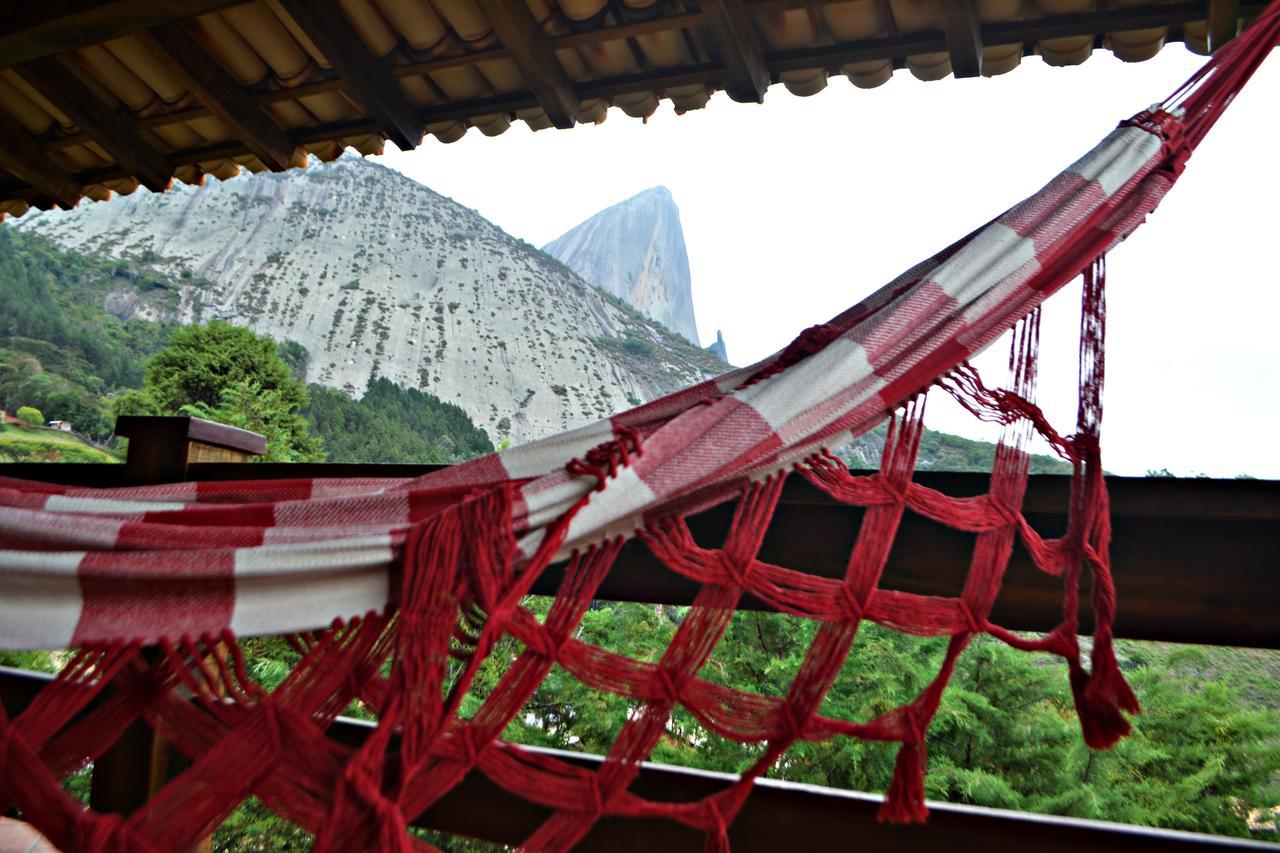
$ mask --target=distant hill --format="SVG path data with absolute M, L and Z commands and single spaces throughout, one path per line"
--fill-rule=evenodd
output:
M 693 306 L 690 268 L 678 209 L 669 190 L 661 186 L 651 188 L 599 212 L 545 246 L 543 250 L 564 263 L 585 280 L 619 298 L 643 314 L 697 344 L 698 335 Z
M 472 211 L 394 171 L 352 155 L 334 161 L 283 174 L 248 175 L 199 187 L 177 186 L 160 196 L 144 190 L 103 203 L 85 203 L 72 210 L 28 214 L 15 222 L 18 230 L 43 235 L 65 248 L 137 265 L 173 285 L 172 301 L 159 305 L 139 299 L 131 282 L 123 282 L 106 304 L 119 317 L 182 322 L 218 317 L 280 340 L 297 341 L 309 354 L 307 380 L 359 397 L 377 376 L 461 406 L 494 442 L 516 443 L 552 434 L 655 398 L 722 371 L 721 361 L 586 282 L 558 261 L 506 233 Z
M 42 237 L 0 226 L 0 408 L 12 411 L 23 405 L 34 405 L 47 417 L 70 422 L 76 431 L 102 441 L 112 437 L 111 398 L 142 385 L 144 359 L 161 348 L 176 325 L 172 321 L 142 319 L 148 315 L 165 318 L 176 304 L 183 279 L 166 276 L 144 261 L 93 257 L 60 249 Z M 492 443 L 459 406 L 443 402 L 430 393 L 400 387 L 382 378 L 371 383 L 362 399 L 354 401 L 341 391 L 312 385 L 310 403 L 303 413 L 325 443 L 329 462 L 454 462 L 492 451 Z M 51 429 L 5 426 L 0 434 L 0 461 L 116 461 L 113 457 L 73 435 Z M 295 341 L 278 344 L 282 357 L 297 373 L 305 374 L 308 355 Z M 128 319 L 122 321 L 114 309 L 126 304 Z

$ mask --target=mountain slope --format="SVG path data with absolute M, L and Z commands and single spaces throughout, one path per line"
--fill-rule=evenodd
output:
M 388 169 L 354 156 L 297 172 L 248 176 L 200 187 L 177 186 L 161 196 L 143 191 L 105 203 L 26 216 L 15 224 L 76 250 L 143 262 L 183 283 L 172 317 L 159 316 L 154 305 L 125 301 L 109 307 L 120 317 L 138 316 L 187 322 L 218 317 L 281 340 L 298 341 L 309 353 L 307 380 L 360 396 L 373 378 L 382 377 L 460 405 L 496 441 L 519 442 L 543 436 L 665 394 L 724 369 L 717 360 L 580 279 L 562 264 L 508 235 L 475 213 Z
M 544 247 L 544 251 L 563 262 L 587 281 L 607 291 L 696 344 L 698 337 L 692 301 L 689 263 L 677 208 L 667 187 L 654 187 L 601 211 Z

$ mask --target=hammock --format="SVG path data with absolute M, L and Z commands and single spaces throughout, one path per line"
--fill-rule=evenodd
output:
M 86 851 L 179 849 L 196 843 L 250 795 L 316 836 L 316 849 L 427 849 L 405 826 L 476 769 L 506 791 L 550 809 L 552 815 L 523 842 L 527 849 L 568 849 L 603 816 L 662 817 L 706 833 L 710 849 L 728 849 L 728 828 L 758 778 L 796 741 L 854 737 L 899 743 L 895 775 L 879 816 L 890 822 L 924 821 L 925 735 L 958 657 L 977 633 L 1064 659 L 1086 743 L 1100 749 L 1123 737 L 1138 706 L 1113 657 L 1107 497 L 1098 455 L 1103 359 L 1105 253 L 1141 224 L 1177 179 L 1189 155 L 1280 37 L 1280 4 L 1274 4 L 1167 101 L 1130 119 L 1039 192 L 767 360 L 584 428 L 410 480 L 294 480 L 90 490 L 0 479 L 0 648 L 76 648 L 60 675 L 13 720 L 0 713 L 0 808 L 17 808 L 59 848 Z M 701 585 L 694 603 L 656 663 L 635 660 L 576 639 L 574 630 L 625 539 L 635 537 L 667 567 Z M 913 701 L 867 722 L 832 719 L 817 712 L 864 619 L 917 635 L 950 637 L 938 674 Z M 597 772 L 500 739 L 554 663 L 592 688 L 625 697 L 633 708 Z M 700 674 L 744 593 L 820 625 L 786 696 L 766 696 L 718 685 Z M 764 748 L 734 784 L 697 802 L 652 801 L 627 790 L 679 703 L 711 733 Z M 757 558 L 786 477 L 799 476 L 865 515 L 843 579 L 821 578 Z M 988 494 L 957 499 L 911 482 L 927 390 L 933 384 L 1002 429 Z M 83 809 L 57 782 L 100 755 L 140 717 L 192 761 L 129 818 Z M 907 510 L 977 536 L 968 577 L 958 597 L 924 597 L 878 586 L 901 516 Z M 1083 274 L 1078 418 L 1073 435 L 1055 432 L 1034 403 L 1040 303 Z M 988 620 L 1014 542 L 1063 584 L 1064 618 L 1040 638 L 1012 632 Z M 1030 436 L 1038 434 L 1074 466 L 1067 530 L 1045 539 L 1021 515 Z M 237 636 L 287 633 L 303 660 L 270 694 L 250 679 Z M 885 421 L 890 421 L 880 472 L 856 477 L 827 451 Z M 505 636 L 522 649 L 474 714 L 463 720 L 458 711 L 480 665 Z M 1014 327 L 1008 388 L 989 388 L 966 360 Z M 359 748 L 325 738 L 326 727 L 356 698 L 378 714 L 379 723 Z M 696 544 L 683 518 L 736 497 L 732 526 L 718 549 Z M 521 603 L 537 578 L 558 560 L 568 564 L 550 612 L 541 620 Z M 1087 670 L 1077 640 L 1078 586 L 1088 570 L 1096 626 Z

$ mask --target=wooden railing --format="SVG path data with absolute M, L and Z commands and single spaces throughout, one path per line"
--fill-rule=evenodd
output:
M 1109 477 L 1114 532 L 1112 559 L 1120 609 L 1115 630 L 1122 638 L 1280 649 L 1280 573 L 1273 570 L 1280 547 L 1280 483 L 1268 481 Z M 846 850 L 853 844 L 872 850 L 982 849 L 988 851 L 1152 851 L 1274 846 L 1201 835 L 938 803 L 926 827 L 892 828 L 874 823 L 877 796 L 769 780 L 759 783 L 730 833 L 735 850 L 778 849 Z M 194 418 L 123 420 L 118 430 L 132 439 L 126 465 L 0 464 L 0 475 L 67 484 L 105 486 L 187 480 L 267 479 L 332 476 L 418 476 L 440 466 L 422 465 L 243 464 L 208 460 L 209 448 L 247 458 L 264 450 L 261 437 Z M 861 511 L 842 505 L 795 477 L 788 484 L 762 549 L 762 559 L 830 577 L 841 576 L 857 530 Z M 883 586 L 927 594 L 956 595 L 967 569 L 973 538 L 907 514 L 891 555 Z M 480 773 L 472 773 L 458 788 L 414 821 L 419 825 L 502 843 L 516 844 L 546 816 L 545 810 L 500 791 Z M 183 761 L 138 722 L 93 767 L 91 804 L 97 809 L 127 813 L 137 808 Z M 1034 570 L 1026 554 L 1016 550 L 992 619 L 1015 629 L 1049 630 L 1061 619 L 1061 590 L 1057 581 Z M 634 543 L 625 548 L 598 593 L 602 599 L 688 604 L 696 585 L 672 573 Z M 701 850 L 701 836 L 668 821 L 605 819 L 583 841 L 582 850 Z M 633 787 L 641 795 L 684 800 L 707 795 L 733 777 L 671 766 L 647 765 Z M 1069 483 L 1063 476 L 1031 476 L 1024 508 L 1030 523 L 1045 535 L 1062 532 Z M 49 677 L 0 667 L 0 699 L 10 715 L 20 712 Z M 921 472 L 916 479 L 951 495 L 980 494 L 987 488 L 987 475 Z M 727 528 L 732 507 L 718 507 L 689 519 L 695 538 L 713 543 Z M 369 724 L 341 718 L 328 733 L 337 740 L 356 745 L 368 734 Z M 560 572 L 553 566 L 533 592 L 554 593 Z M 571 759 L 591 766 L 600 757 L 574 754 Z M 746 598 L 743 609 L 764 609 L 764 603 Z

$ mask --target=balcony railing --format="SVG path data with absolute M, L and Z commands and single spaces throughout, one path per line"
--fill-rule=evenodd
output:
M 1108 477 L 1113 521 L 1112 561 L 1120 608 L 1115 627 L 1117 636 L 1132 639 L 1280 649 L 1280 574 L 1273 569 L 1280 549 L 1280 483 L 1270 481 Z M 935 802 L 927 827 L 889 827 L 874 822 L 879 796 L 769 780 L 759 782 L 729 834 L 735 850 L 777 849 L 846 850 L 853 844 L 876 850 L 982 849 L 988 851 L 1152 851 L 1249 848 L 1274 849 L 1273 845 L 1195 834 Z M 0 475 L 86 486 L 113 486 L 192 480 L 270 479 L 299 477 L 418 476 L 440 466 L 237 463 L 265 449 L 260 436 L 192 418 L 122 419 L 117 431 L 131 439 L 126 465 L 0 464 Z M 796 477 L 789 481 L 761 552 L 762 559 L 829 577 L 842 575 L 861 511 L 839 504 Z M 518 844 L 548 813 L 499 789 L 475 771 L 460 786 L 414 821 L 417 825 L 501 843 Z M 956 594 L 968 567 L 972 537 L 906 515 L 885 575 L 884 586 L 924 594 Z M 93 766 L 91 804 L 99 810 L 128 813 L 139 806 L 184 761 L 138 722 Z M 992 619 L 1015 629 L 1051 630 L 1061 619 L 1061 584 L 1033 568 L 1027 555 L 1015 551 Z M 666 570 L 635 543 L 625 548 L 598 593 L 603 599 L 689 605 L 697 585 Z M 669 821 L 604 819 L 580 844 L 584 850 L 702 850 L 703 836 Z M 680 800 L 700 798 L 729 783 L 729 775 L 648 763 L 632 787 L 645 797 Z M 1068 478 L 1044 474 L 1030 477 L 1024 507 L 1029 523 L 1047 535 L 1063 530 Z M 49 676 L 0 667 L 0 698 L 10 716 L 29 704 Z M 917 480 L 955 496 L 985 492 L 987 475 L 921 472 Z M 727 529 L 732 507 L 718 507 L 689 519 L 695 537 L 713 539 Z M 343 743 L 358 744 L 370 732 L 369 723 L 340 718 L 328 734 Z M 561 577 L 553 567 L 532 591 L 553 594 Z M 588 766 L 601 761 L 596 755 L 556 753 Z M 766 609 L 766 604 L 747 598 L 743 609 Z M 1086 606 L 1080 623 L 1087 632 L 1091 620 Z

